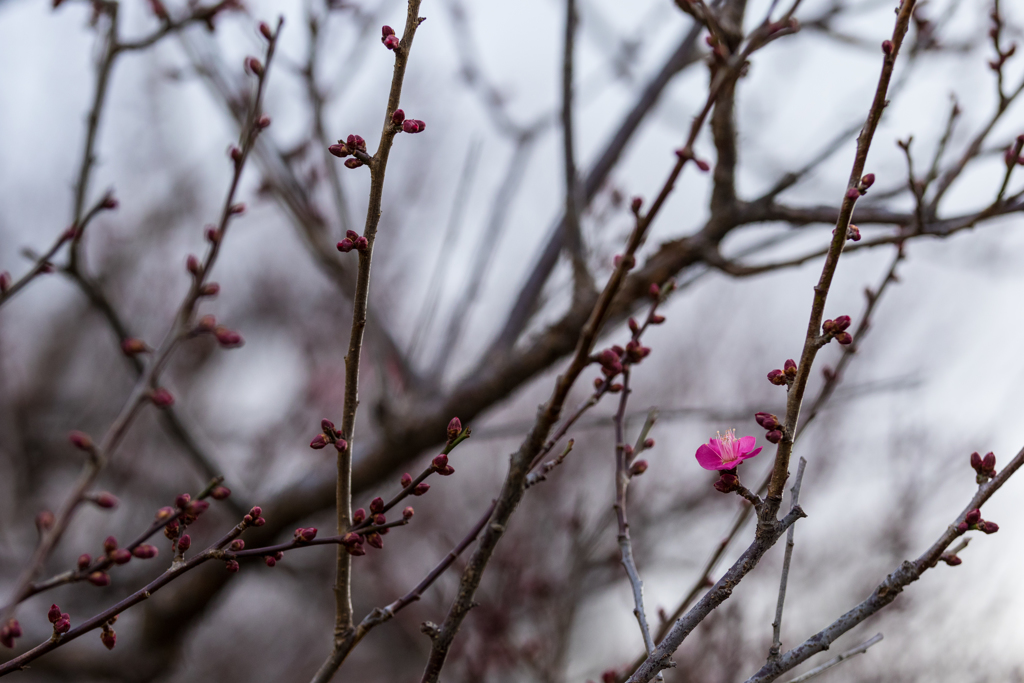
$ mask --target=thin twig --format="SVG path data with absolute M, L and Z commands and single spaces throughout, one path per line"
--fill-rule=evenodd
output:
M 781 650 L 781 631 L 783 611 L 789 574 L 792 555 L 795 543 L 794 541 L 795 525 L 790 527 L 787 533 L 787 539 L 775 617 L 773 624 L 773 639 L 769 654 L 769 661 L 777 659 Z M 805 468 L 807 463 L 802 456 L 799 460 L 798 467 L 791 493 L 791 509 L 796 507 L 799 503 L 799 495 Z
M 863 654 L 872 646 L 883 640 L 883 634 L 879 633 L 863 643 L 850 650 L 844 652 L 823 664 L 789 681 L 789 683 L 804 683 L 829 669 L 850 658 L 858 654 Z

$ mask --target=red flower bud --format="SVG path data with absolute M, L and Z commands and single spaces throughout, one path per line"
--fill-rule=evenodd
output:
M 73 445 L 80 450 L 87 451 L 92 451 L 94 447 L 93 442 L 89 436 L 83 432 L 75 430 L 69 433 L 69 439 L 72 444 Z
M 784 364 L 783 370 L 785 375 L 789 378 L 794 378 L 797 374 L 797 365 L 793 359 L 787 359 Z
M 344 158 L 349 156 L 350 152 L 349 148 L 343 143 L 339 141 L 339 142 L 328 147 L 329 153 L 339 158 Z
M 106 553 L 111 553 L 118 548 L 118 544 L 116 538 L 112 536 L 108 536 L 103 543 L 103 548 Z
M 275 557 L 271 556 L 265 556 L 264 559 L 265 564 L 269 567 L 273 567 L 276 565 L 276 561 Z
M 995 533 L 999 530 L 999 526 L 995 523 L 990 521 L 982 521 L 979 525 L 979 530 L 986 534 L 991 534 Z
M 376 497 L 370 502 L 369 509 L 372 514 L 378 514 L 384 511 L 384 500 L 380 497 Z
M 337 250 L 343 253 L 347 253 L 353 250 L 355 246 L 354 241 L 346 237 L 339 242 L 338 242 L 336 246 Z
M 402 130 L 406 133 L 415 134 L 421 132 L 425 129 L 425 123 L 422 121 L 414 119 L 405 119 L 402 124 Z
M 660 286 L 656 283 L 651 283 L 649 288 L 648 293 L 650 297 L 657 300 L 660 296 Z
M 329 443 L 325 435 L 321 433 L 316 436 L 310 443 L 310 447 L 317 450 L 322 449 Z
M 339 437 L 334 443 L 335 448 L 339 452 L 345 452 L 348 447 L 347 441 Z
M 978 523 L 981 519 L 981 513 L 979 509 L 973 509 L 966 514 L 964 521 L 969 525 L 973 525 Z
M 198 517 L 209 508 L 209 502 L 202 500 L 194 500 L 189 505 L 186 511 L 191 517 Z
M 67 633 L 71 627 L 70 619 L 66 613 L 61 615 L 61 618 L 54 623 L 54 633 L 61 634 Z
M 104 195 L 104 197 L 99 207 L 105 210 L 113 210 L 117 208 L 119 204 L 118 200 L 111 194 Z
M 398 125 L 402 124 L 405 119 L 405 112 L 401 109 L 396 109 L 393 113 L 391 118 L 392 123 Z
M 135 338 L 126 338 L 121 343 L 122 352 L 127 356 L 133 356 L 147 351 L 148 349 L 147 345 L 142 340 Z
M 782 432 L 776 429 L 777 430 L 772 430 L 766 433 L 765 437 L 769 442 L 777 444 L 782 440 L 783 434 Z
M 218 295 L 220 290 L 220 285 L 215 282 L 210 282 L 212 283 L 207 283 L 202 286 L 199 291 L 199 296 L 209 297 L 213 297 Z
M 384 38 L 382 42 L 387 49 L 392 50 L 396 50 L 399 46 L 400 42 L 397 36 L 391 35 Z
M 841 332 L 835 335 L 836 341 L 843 345 L 847 345 L 852 344 L 853 338 L 851 334 L 847 332 Z
M 864 189 L 871 187 L 874 183 L 875 179 L 875 174 L 869 173 L 864 175 L 861 179 L 861 184 Z
M 644 441 L 643 445 L 644 449 L 649 449 L 654 447 L 655 445 L 655 440 L 652 438 L 648 438 Z
M 237 573 L 240 568 L 238 562 L 234 560 L 230 560 L 225 563 L 225 568 L 228 572 L 233 573 Z
M 723 472 L 718 480 L 714 484 L 714 488 L 720 492 L 725 493 L 729 493 L 738 489 L 739 485 L 739 481 L 737 476 L 728 472 Z
M 328 419 L 324 418 L 321 422 L 321 427 L 323 432 L 327 433 L 331 433 L 336 431 L 334 423 Z
M 231 490 L 227 487 L 219 485 L 212 490 L 210 495 L 216 500 L 224 500 L 231 496 Z
M 260 506 L 253 506 L 248 514 L 251 515 L 254 520 L 262 517 L 262 510 Z
M 245 66 L 248 71 L 258 76 L 262 76 L 264 72 L 263 64 L 255 57 L 250 56 L 245 59 Z
M 96 587 L 104 587 L 110 585 L 110 577 L 106 572 L 100 571 L 95 571 L 88 575 L 87 580 Z
M 354 524 L 359 524 L 366 520 L 367 515 L 365 509 L 359 507 L 353 514 L 352 520 Z
M 847 315 L 841 315 L 833 320 L 834 329 L 839 332 L 844 331 L 850 326 L 851 322 L 851 317 Z
M 962 564 L 962 559 L 956 555 L 943 554 L 940 559 L 950 566 L 956 566 Z
M 308 542 L 313 540 L 317 534 L 317 528 L 309 527 L 311 528 L 299 528 L 295 530 L 293 537 L 296 542 Z
M 856 188 L 849 188 L 845 195 L 846 199 L 854 200 L 860 198 L 860 191 Z
M 122 565 L 130 561 L 132 557 L 132 552 L 125 548 L 121 548 L 116 550 L 111 554 L 111 558 L 115 564 Z
M 701 159 L 693 158 L 694 162 L 700 171 L 704 172 L 708 172 L 710 170 L 710 166 L 708 162 Z
M 889 40 L 884 40 L 881 45 L 883 53 L 888 56 L 892 54 L 894 47 L 893 43 Z
M 376 514 L 373 521 L 376 526 L 381 526 L 387 523 L 386 515 L 382 514 Z
M 457 438 L 462 433 L 462 425 L 460 419 L 457 417 L 453 417 L 450 421 L 447 427 L 447 437 L 449 442 L 450 442 Z
M 429 489 L 430 485 L 425 482 L 420 482 L 413 490 L 411 495 L 418 496 L 425 494 Z
M 957 526 L 958 532 L 963 533 L 969 530 L 969 526 L 966 522 L 962 522 Z
M 995 473 L 996 456 L 991 451 L 984 456 L 982 463 L 982 468 L 985 474 L 992 477 Z
M 186 493 L 182 493 L 177 496 L 175 500 L 175 506 L 180 509 L 184 509 L 190 504 L 191 500 L 190 494 Z
M 178 550 L 181 552 L 187 551 L 191 545 L 191 538 L 189 534 L 184 534 L 178 539 L 177 546 Z
M 168 519 L 173 516 L 175 512 L 174 508 L 167 506 L 159 509 L 156 514 L 156 521 L 162 521 Z
M 267 115 L 263 113 L 258 119 L 255 124 L 257 128 L 261 130 L 268 128 L 271 124 L 271 118 Z
M 396 35 L 393 28 L 385 24 L 382 28 L 382 40 L 390 36 Z
M 144 544 L 135 548 L 132 553 L 136 558 L 143 559 L 151 559 L 157 556 L 159 552 L 157 547 L 149 544 Z
M 786 384 L 785 375 L 781 369 L 774 369 L 767 374 L 767 377 L 770 382 L 775 385 L 782 385 Z
M 346 546 L 346 550 L 350 555 L 355 556 L 362 556 L 366 554 L 365 550 L 361 544 L 357 545 Z
M 40 534 L 52 528 L 55 522 L 55 518 L 52 512 L 48 510 L 44 510 L 36 515 L 35 521 L 36 527 Z
M 222 326 L 218 326 L 214 331 L 215 337 L 220 345 L 224 348 L 236 348 L 244 345 L 244 340 L 239 333 L 228 329 Z
M 111 628 L 105 628 L 101 633 L 100 637 L 101 641 L 108 650 L 112 650 L 115 646 L 116 642 L 116 634 Z
M 383 549 L 383 540 L 381 535 L 377 533 L 366 534 L 366 542 L 371 546 L 377 549 Z
M 342 545 L 349 547 L 358 546 L 363 543 L 363 537 L 359 534 L 350 532 L 345 534 L 344 534 L 341 540 Z
M 973 452 L 970 457 L 970 463 L 972 468 L 980 472 L 983 468 L 983 463 L 982 456 L 977 452 Z
M 78 557 L 77 562 L 77 566 L 79 570 L 83 570 L 91 564 L 92 560 L 91 556 L 87 553 L 83 553 Z
M 442 453 L 434 457 L 431 464 L 433 469 L 438 472 L 444 469 L 448 464 L 448 456 Z
M 630 466 L 629 471 L 629 476 L 637 476 L 643 474 L 648 468 L 648 462 L 644 459 L 640 459 L 635 462 Z
M 634 196 L 631 201 L 631 209 L 634 214 L 638 214 L 642 206 L 643 200 L 641 196 Z
M 414 508 L 410 506 L 404 508 L 402 515 L 404 520 L 410 520 L 414 515 Z
M 244 213 L 246 207 L 244 203 L 233 204 L 229 209 L 229 214 L 234 215 L 239 215 Z
M 273 36 L 270 28 L 268 24 L 264 22 L 260 22 L 259 27 L 259 32 L 268 40 L 272 40 Z
M 170 407 L 174 402 L 174 397 L 166 388 L 157 388 L 150 393 L 150 400 L 158 407 L 163 408 Z
M 48 611 L 47 616 L 48 619 L 51 624 L 56 623 L 61 617 L 62 613 L 60 609 L 56 604 L 52 604 Z

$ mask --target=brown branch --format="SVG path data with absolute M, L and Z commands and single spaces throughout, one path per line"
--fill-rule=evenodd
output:
M 778 661 L 768 663 L 746 681 L 746 683 L 769 683 L 817 653 L 828 649 L 836 639 L 894 601 L 904 588 L 918 579 L 926 571 L 935 566 L 948 546 L 961 535 L 958 526 L 970 511 L 980 508 L 1024 463 L 1024 448 L 991 480 L 979 486 L 978 490 L 966 507 L 946 529 L 932 546 L 914 561 L 906 561 L 883 581 L 868 598 L 800 645 L 782 655 Z
M 409 0 L 404 33 L 395 52 L 394 71 L 379 146 L 369 164 L 371 177 L 367 215 L 362 237 L 367 241 L 366 248 L 358 251 L 359 261 L 353 304 L 352 324 L 345 366 L 344 404 L 340 435 L 348 445 L 337 454 L 336 517 L 338 534 L 342 535 L 351 525 L 352 513 L 352 456 L 356 413 L 359 401 L 359 373 L 364 331 L 366 326 L 372 254 L 381 213 L 381 206 L 387 162 L 394 139 L 400 129 L 392 120 L 392 116 L 399 107 L 401 94 L 409 55 L 416 30 L 422 20 L 418 14 L 420 0 Z M 351 585 L 351 556 L 343 545 L 337 547 L 336 566 L 335 602 L 336 612 L 332 654 L 312 679 L 315 683 L 329 680 L 336 670 L 334 652 L 353 629 Z
M 787 539 L 776 609 L 775 619 L 773 623 L 773 638 L 769 653 L 768 661 L 773 661 L 778 659 L 781 648 L 781 631 L 783 611 L 793 549 L 795 544 L 794 539 L 795 526 L 790 526 L 787 532 Z M 799 495 L 805 468 L 807 463 L 805 459 L 801 457 L 798 464 L 797 472 L 791 492 L 791 510 L 799 506 Z
M 133 388 L 131 393 L 99 444 L 87 446 L 88 456 L 77 481 L 59 509 L 52 527 L 43 535 L 32 557 L 17 581 L 10 604 L 15 605 L 22 600 L 45 561 L 64 533 L 72 517 L 108 460 L 114 453 L 136 417 L 150 400 L 152 390 L 156 388 L 159 374 L 178 344 L 190 335 L 195 309 L 200 300 L 208 295 L 205 291 L 206 280 L 213 268 L 230 221 L 238 212 L 235 205 L 235 195 L 245 162 L 260 129 L 258 122 L 266 78 L 276 43 L 277 32 L 268 44 L 264 70 L 257 77 L 256 94 L 249 120 L 241 136 L 239 154 L 234 164 L 234 171 L 221 213 L 216 240 L 212 242 L 206 257 L 197 267 L 189 290 L 180 306 L 170 329 Z M 6 610 L 0 617 L 0 621 L 5 623 L 10 614 Z

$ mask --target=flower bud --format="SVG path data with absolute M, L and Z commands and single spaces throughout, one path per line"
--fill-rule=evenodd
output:
M 112 536 L 108 536 L 103 543 L 103 548 L 105 553 L 109 554 L 118 548 L 118 544 L 116 538 Z
M 977 452 L 973 452 L 970 457 L 970 463 L 972 468 L 980 472 L 983 468 L 983 463 L 982 456 Z
M 655 440 L 652 438 L 647 438 L 643 443 L 644 450 L 645 449 L 650 449 L 654 447 L 655 445 Z
M 737 476 L 728 472 L 723 472 L 718 480 L 714 484 L 714 488 L 720 492 L 725 493 L 729 493 L 738 489 L 739 485 L 739 480 Z
M 413 490 L 412 495 L 416 496 L 420 496 L 426 493 L 429 489 L 430 485 L 425 482 L 420 482 L 422 483 L 417 484 Z
M 71 627 L 70 618 L 65 612 L 54 624 L 54 632 L 57 634 L 63 634 L 68 632 Z
M 995 473 L 995 469 L 996 459 L 994 453 L 990 452 L 983 457 L 982 466 L 983 473 L 989 476 L 993 476 Z
M 776 429 L 770 431 L 766 433 L 765 437 L 769 442 L 777 444 L 783 439 L 783 434 L 780 430 Z
M 198 517 L 208 509 L 210 504 L 204 500 L 194 500 L 189 505 L 186 511 L 191 517 Z
M 856 188 L 850 188 L 846 191 L 845 198 L 851 200 L 857 200 L 860 196 L 860 191 Z
M 347 145 L 339 141 L 337 144 L 330 145 L 328 148 L 329 153 L 339 158 L 345 158 L 351 153 Z
M 245 541 L 242 539 L 235 539 L 229 544 L 228 548 L 230 551 L 237 552 L 243 550 L 245 546 Z
M 137 559 L 151 559 L 157 556 L 159 552 L 158 548 L 155 546 L 147 544 L 143 544 L 135 548 L 132 553 Z
M 388 37 L 396 34 L 393 28 L 385 24 L 382 28 L 382 41 Z
M 276 561 L 275 557 L 267 555 L 263 558 L 266 565 L 267 566 L 272 568 L 276 565 Z
M 396 35 L 390 35 L 383 39 L 383 43 L 386 48 L 390 50 L 396 50 L 399 46 L 400 42 Z
M 78 557 L 77 562 L 77 566 L 79 570 L 83 570 L 91 564 L 92 560 L 91 556 L 87 553 L 83 553 Z
M 233 573 L 237 573 L 240 568 L 238 562 L 234 560 L 230 560 L 225 563 L 225 568 L 228 572 Z
M 245 65 L 247 70 L 258 76 L 262 76 L 264 72 L 263 64 L 255 57 L 251 56 L 246 58 Z
M 353 169 L 358 168 L 365 164 L 357 158 L 350 158 L 346 160 L 344 165 L 348 168 Z
M 833 320 L 834 327 L 837 332 L 845 331 L 850 326 L 851 322 L 851 317 L 847 315 L 841 315 Z
M 786 379 L 784 374 L 781 369 L 774 369 L 767 374 L 767 378 L 772 384 L 780 386 L 786 384 Z
M 964 521 L 969 525 L 974 525 L 978 523 L 981 519 L 981 513 L 979 509 L 973 509 L 966 514 Z
M 851 334 L 847 332 L 841 332 L 837 334 L 836 333 L 835 338 L 837 342 L 843 345 L 847 345 L 852 344 L 853 338 Z
M 166 525 L 164 528 L 164 534 L 166 538 L 171 539 L 175 539 L 180 531 L 180 525 L 178 521 L 174 520 Z
M 410 520 L 414 515 L 414 507 L 408 506 L 403 509 L 402 516 L 404 520 Z
M 94 494 L 91 499 L 94 504 L 103 509 L 111 509 L 116 508 L 119 503 L 118 499 L 111 492 L 101 492 Z
M 352 532 L 344 534 L 341 540 L 341 544 L 347 547 L 357 546 L 363 544 L 363 537 L 359 534 Z
M 710 166 L 708 162 L 704 160 L 696 158 L 692 158 L 694 162 L 700 171 L 704 172 L 708 172 L 710 170 Z
M 869 173 L 864 175 L 861 179 L 861 186 L 865 189 L 869 188 L 874 184 L 875 178 L 875 174 Z
M 310 447 L 317 450 L 322 449 L 329 443 L 326 436 L 322 433 L 316 436 L 310 443 Z
M 661 293 L 659 285 L 656 283 L 651 283 L 651 284 L 648 290 L 648 295 L 652 298 L 656 300 L 660 298 L 660 293 Z
M 191 495 L 187 493 L 182 493 L 177 496 L 175 500 L 175 506 L 180 509 L 187 508 L 191 501 Z
M 94 571 L 88 575 L 87 580 L 96 587 L 104 587 L 110 585 L 110 577 L 105 571 Z
M 157 388 L 151 392 L 150 399 L 156 407 L 164 408 L 172 406 L 174 402 L 174 397 L 166 388 Z
M 384 511 L 384 500 L 380 497 L 376 497 L 370 502 L 369 509 L 372 514 L 378 514 Z
M 366 543 L 373 547 L 377 549 L 383 549 L 383 541 L 382 536 L 378 533 L 372 533 L 366 535 Z
M 311 541 L 317 536 L 317 528 L 309 527 L 311 528 L 299 528 L 295 530 L 293 537 L 296 542 L 302 543 Z
M 367 515 L 365 509 L 359 508 L 353 513 L 352 520 L 354 524 L 359 524 L 365 521 Z
M 425 124 L 421 121 L 414 119 L 405 119 L 402 124 L 402 128 L 403 132 L 413 134 L 421 132 L 425 129 Z
M 339 438 L 334 441 L 334 446 L 338 452 L 345 452 L 348 447 L 347 440 Z
M 386 515 L 382 514 L 378 514 L 374 516 L 373 521 L 374 525 L 381 526 L 387 523 Z
M 346 237 L 337 243 L 336 247 L 338 251 L 344 253 L 348 253 L 354 249 L 354 240 L 350 239 Z
M 944 554 L 939 558 L 950 566 L 956 566 L 962 564 L 962 559 L 956 555 Z
M 450 442 L 457 438 L 462 433 L 462 425 L 460 419 L 457 417 L 453 417 L 450 421 L 447 427 L 447 437 L 449 442 Z
M 638 476 L 644 473 L 648 468 L 648 462 L 644 459 L 640 459 L 633 463 L 632 464 L 629 469 L 629 474 L 632 478 L 632 476 Z
M 434 471 L 439 472 L 445 468 L 448 464 L 448 456 L 442 453 L 434 457 L 431 464 Z
M 222 326 L 217 326 L 214 331 L 215 338 L 223 348 L 236 348 L 244 345 L 244 339 L 238 332 L 230 330 Z
M 269 26 L 266 22 L 260 22 L 259 27 L 259 32 L 268 40 L 272 40 L 273 35 Z
M 191 538 L 189 534 L 184 534 L 178 539 L 177 546 L 179 552 L 183 552 L 188 550 L 191 545 Z
M 995 533 L 1000 529 L 996 523 L 989 521 L 982 521 L 979 525 L 978 529 L 986 534 L 991 534 Z
M 883 53 L 888 56 L 892 54 L 894 49 L 893 43 L 889 40 L 884 40 L 881 45 Z
M 186 265 L 187 269 L 191 274 L 196 275 L 200 272 L 201 267 L 197 256 L 190 254 L 186 260 Z
M 35 524 L 39 533 L 41 534 L 46 531 L 52 528 L 55 522 L 55 518 L 52 512 L 48 510 L 43 510 L 36 515 Z
M 961 533 L 968 531 L 969 527 L 969 525 L 965 522 L 961 522 L 957 527 L 958 532 Z
M 147 345 L 142 340 L 135 338 L 126 338 L 121 343 L 122 352 L 127 356 L 133 356 L 147 351 L 148 349 Z
M 125 548 L 121 548 L 116 550 L 111 554 L 111 558 L 115 564 L 120 565 L 128 563 L 132 557 L 132 552 Z
M 361 544 L 358 545 L 346 546 L 346 550 L 350 556 L 362 556 L 366 554 L 365 550 Z
M 267 114 L 263 114 L 257 119 L 256 124 L 256 128 L 261 130 L 268 128 L 271 124 L 271 118 Z
M 245 203 L 239 203 L 232 205 L 229 209 L 229 215 L 240 215 L 244 213 L 246 208 Z
M 112 629 L 106 628 L 101 631 L 100 639 L 103 644 L 108 650 L 112 650 L 115 646 L 116 642 L 116 633 Z
M 250 511 L 249 514 L 254 520 L 262 517 L 262 510 L 260 506 L 253 506 Z
M 83 432 L 75 430 L 69 433 L 69 440 L 77 449 L 84 451 L 92 451 L 94 447 L 93 441 L 88 435 Z
M 51 624 L 56 623 L 60 619 L 62 614 L 60 608 L 56 604 L 52 604 L 48 611 L 47 616 L 48 619 Z
M 783 371 L 787 378 L 794 378 L 798 373 L 796 362 L 792 359 L 787 359 L 784 364 L 784 368 Z
M 203 284 L 199 291 L 199 295 L 206 297 L 214 297 L 218 295 L 220 290 L 220 285 L 215 282 Z
M 168 519 L 172 517 L 175 513 L 174 508 L 168 506 L 164 506 L 158 510 L 155 517 L 156 521 L 163 521 Z
M 396 109 L 391 116 L 391 120 L 393 124 L 397 125 L 401 125 L 405 119 L 405 112 L 401 109 Z
M 210 495 L 216 500 L 224 500 L 230 497 L 231 491 L 229 488 L 222 485 L 218 485 L 211 491 Z
M 638 214 L 642 208 L 643 200 L 641 196 L 634 196 L 631 201 L 631 209 L 634 214 Z

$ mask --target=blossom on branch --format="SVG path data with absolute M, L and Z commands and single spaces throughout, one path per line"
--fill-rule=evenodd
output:
M 756 441 L 754 436 L 735 437 L 735 430 L 730 429 L 724 435 L 719 432 L 717 438 L 711 438 L 707 444 L 702 444 L 697 450 L 695 454 L 699 464 L 705 469 L 712 470 L 732 470 L 742 461 L 756 456 L 762 449 L 760 447 L 754 448 Z

